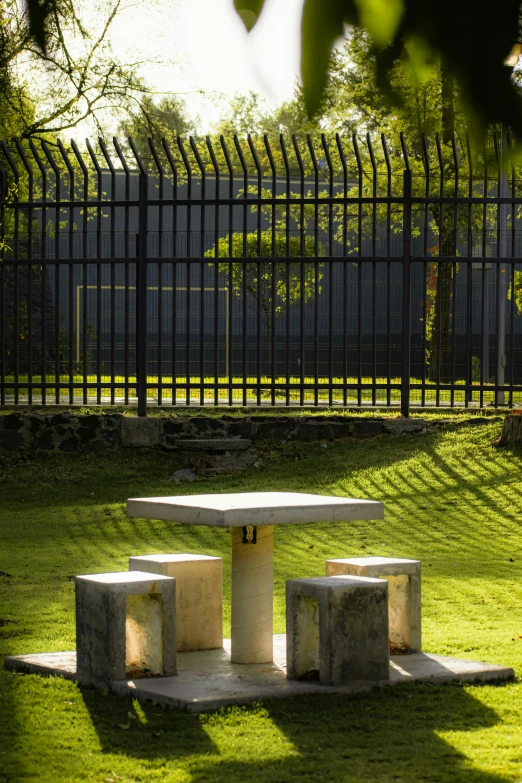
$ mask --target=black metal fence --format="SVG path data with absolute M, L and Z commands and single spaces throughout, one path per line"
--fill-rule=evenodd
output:
M 522 405 L 522 183 L 509 154 L 509 139 L 493 137 L 479 155 L 466 143 L 421 140 L 409 149 L 402 137 L 395 142 L 319 137 L 302 139 L 189 140 L 138 147 L 131 139 L 122 147 L 115 139 L 112 153 L 101 140 L 97 151 L 87 142 L 84 153 L 73 143 L 0 143 L 0 404 L 5 405 L 136 405 L 143 416 L 149 405 L 398 406 L 406 416 L 412 406 Z

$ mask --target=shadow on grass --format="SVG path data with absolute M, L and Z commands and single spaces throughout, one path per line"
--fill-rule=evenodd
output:
M 445 781 L 452 783 L 503 783 L 509 779 L 477 768 L 469 758 L 439 736 L 438 732 L 470 732 L 492 728 L 498 721 L 495 711 L 485 706 L 459 685 L 437 687 L 425 684 L 418 686 L 404 686 L 349 698 L 323 696 L 273 702 L 267 705 L 269 717 L 292 744 L 295 753 L 280 759 L 245 761 L 237 760 L 201 766 L 193 774 L 192 783 L 243 783 L 250 780 L 259 783 L 282 783 L 328 781 L 387 783 L 391 781 Z M 256 743 L 255 735 L 249 741 Z
M 103 752 L 120 754 L 142 760 L 151 760 L 162 758 L 173 760 L 196 754 L 207 754 L 216 752 L 214 744 L 202 727 L 199 716 L 182 712 L 175 709 L 165 709 L 151 703 L 139 704 L 131 699 L 110 694 L 103 696 L 97 691 L 87 687 L 79 687 L 81 695 L 101 744 Z
M 83 712 L 80 708 L 68 719 L 64 699 L 75 699 L 68 682 L 2 673 L 2 709 L 12 715 L 0 748 L 0 780 L 12 782 L 25 778 L 34 779 L 38 767 L 47 781 L 52 771 L 46 767 L 56 762 L 55 779 L 70 779 L 76 764 L 84 764 L 77 734 L 80 730 L 86 739 L 85 776 L 106 768 L 98 753 L 111 760 L 116 755 L 132 763 L 125 767 L 125 779 L 142 779 L 160 764 L 166 780 L 177 770 L 189 783 L 340 783 L 374 783 L 434 781 L 441 783 L 505 783 L 513 778 L 488 772 L 484 765 L 503 767 L 506 750 L 495 746 L 494 735 L 487 733 L 501 722 L 497 713 L 459 685 L 434 686 L 427 684 L 398 686 L 349 697 L 330 696 L 304 697 L 227 710 L 211 715 L 195 715 L 108 695 L 84 687 L 77 689 L 91 726 L 78 721 Z M 31 690 L 32 698 L 45 697 L 49 686 L 54 697 L 46 712 L 38 701 L 32 703 L 37 715 L 32 731 L 28 727 L 36 718 L 26 713 L 17 714 L 16 705 L 25 690 Z M 452 732 L 465 754 L 440 734 Z M 473 756 L 475 749 L 483 767 L 478 767 Z

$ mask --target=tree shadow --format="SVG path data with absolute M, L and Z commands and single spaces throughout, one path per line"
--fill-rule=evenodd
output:
M 430 684 L 400 686 L 349 697 L 331 696 L 309 697 L 265 703 L 270 718 L 293 745 L 293 753 L 280 759 L 222 762 L 203 765 L 193 771 L 192 783 L 242 783 L 253 780 L 257 783 L 282 783 L 327 781 L 387 783 L 391 781 L 446 781 L 450 783 L 506 783 L 509 778 L 474 767 L 469 758 L 437 734 L 444 731 L 467 732 L 493 727 L 499 720 L 494 710 L 485 706 L 459 685 L 434 686 Z

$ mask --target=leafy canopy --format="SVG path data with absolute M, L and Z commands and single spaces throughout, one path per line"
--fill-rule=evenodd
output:
M 470 121 L 477 130 L 482 130 L 488 125 L 502 122 L 522 137 L 522 98 L 512 78 L 516 56 L 509 58 L 518 52 L 520 4 L 518 0 L 505 0 L 501 5 L 473 0 L 460 0 L 456 3 L 449 0 L 304 0 L 301 34 L 302 38 L 301 74 L 305 104 L 310 117 L 319 111 L 327 87 L 331 52 L 337 39 L 343 36 L 346 25 L 366 30 L 371 40 L 371 51 L 376 67 L 377 85 L 382 92 L 397 104 L 401 104 L 401 97 L 393 78 L 397 60 L 402 60 L 419 82 L 436 62 L 442 62 L 447 70 L 457 80 Z M 263 9 L 264 0 L 234 0 L 235 7 L 248 31 L 254 27 Z

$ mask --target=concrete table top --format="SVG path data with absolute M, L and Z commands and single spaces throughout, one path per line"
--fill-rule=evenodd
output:
M 176 496 L 149 498 L 132 498 L 127 500 L 127 516 L 180 522 L 186 524 L 225 527 L 236 527 L 284 524 L 298 524 L 331 521 L 372 520 L 383 519 L 385 506 L 380 501 L 287 492 L 239 493 Z

